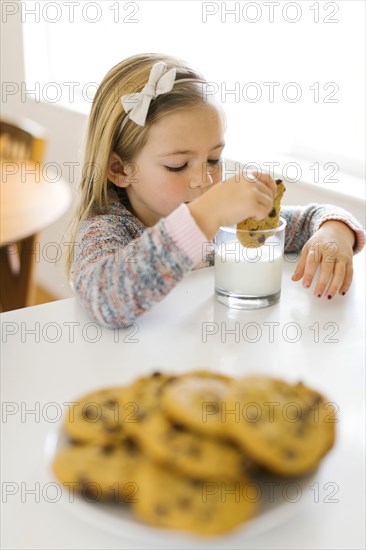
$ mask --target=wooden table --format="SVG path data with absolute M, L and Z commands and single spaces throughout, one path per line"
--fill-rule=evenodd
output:
M 0 175 L 1 181 L 0 194 L 1 198 L 0 239 L 0 245 L 14 242 L 39 232 L 55 222 L 69 207 L 71 200 L 71 192 L 67 183 L 58 177 L 52 179 L 46 168 L 38 163 L 26 162 L 16 162 L 0 160 Z
M 160 303 L 128 329 L 115 331 L 102 328 L 86 316 L 74 298 L 2 314 L 1 383 L 4 415 L 2 427 L 2 467 L 3 501 L 2 543 L 4 548 L 60 549 L 207 548 L 266 550 L 273 549 L 365 549 L 364 517 L 365 454 L 365 252 L 355 256 L 355 280 L 346 296 L 318 300 L 307 290 L 290 279 L 295 265 L 291 256 L 284 264 L 282 299 L 272 307 L 254 311 L 232 310 L 214 300 L 213 268 L 201 269 L 191 273 Z M 195 368 L 205 368 L 235 376 L 258 372 L 304 382 L 321 391 L 337 405 L 339 419 L 336 444 L 297 503 L 301 507 L 289 520 L 261 525 L 263 531 L 248 537 L 245 528 L 208 542 L 166 531 L 155 530 L 136 521 L 110 530 L 92 507 L 82 513 L 76 504 L 59 498 L 50 485 L 55 482 L 49 468 L 49 444 L 60 427 L 62 414 L 67 403 L 96 388 L 129 383 L 137 377 L 155 370 L 183 372 Z
M 36 249 L 39 232 L 55 222 L 69 207 L 71 200 L 71 192 L 66 182 L 39 163 L 21 161 L 17 162 L 2 159 L 0 163 L 0 254 L 1 260 L 0 301 L 2 310 L 7 311 L 26 307 L 34 304 L 35 292 L 35 269 L 37 261 L 36 256 Z

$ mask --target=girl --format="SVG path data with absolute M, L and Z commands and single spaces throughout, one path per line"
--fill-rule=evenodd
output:
M 224 147 L 224 117 L 219 106 L 206 96 L 204 78 L 181 60 L 157 54 L 147 54 L 130 57 L 110 70 L 98 89 L 91 110 L 81 188 L 81 196 L 75 221 L 69 267 L 73 260 L 72 279 L 75 291 L 83 307 L 93 319 L 110 328 L 125 327 L 165 297 L 189 270 L 209 264 L 208 258 L 201 258 L 205 243 L 211 241 L 221 226 L 231 226 L 248 217 L 263 219 L 272 208 L 277 186 L 270 176 L 257 174 L 252 179 L 241 175 L 222 182 L 221 157 Z M 303 278 L 303 287 L 310 287 L 320 261 L 320 273 L 313 292 L 320 298 L 324 293 L 329 300 L 338 292 L 343 296 L 350 286 L 352 278 L 352 255 L 363 248 L 365 237 L 360 225 L 350 214 L 339 208 L 313 205 L 306 207 L 284 207 L 280 213 L 287 221 L 286 251 L 303 251 L 292 278 L 295 282 Z M 336 261 L 326 261 L 326 249 L 329 242 L 337 244 Z

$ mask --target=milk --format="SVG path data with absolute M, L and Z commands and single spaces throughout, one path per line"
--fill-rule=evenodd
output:
M 281 282 L 283 258 L 283 253 L 281 244 L 275 237 L 271 237 L 263 246 L 256 248 L 247 248 L 241 245 L 239 241 L 235 239 L 227 241 L 217 245 L 215 252 L 215 287 L 230 293 L 248 296 L 265 296 L 274 294 L 280 290 L 281 286 Z

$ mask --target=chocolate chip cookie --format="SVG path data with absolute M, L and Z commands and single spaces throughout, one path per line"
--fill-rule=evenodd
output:
M 227 410 L 237 409 L 237 415 L 228 415 L 223 419 L 226 430 L 252 460 L 272 472 L 284 476 L 302 475 L 315 469 L 321 460 L 334 444 L 336 417 L 334 405 L 328 401 L 319 393 L 301 383 L 291 384 L 285 381 L 265 376 L 250 376 L 232 382 L 230 391 L 227 398 Z
M 96 445 L 70 444 L 59 451 L 53 463 L 53 470 L 58 480 L 68 488 L 71 495 L 75 492 L 80 494 L 86 500 L 90 502 L 96 502 L 104 500 L 111 500 L 115 502 L 132 502 L 132 498 L 138 489 L 135 479 L 135 471 L 141 456 L 140 451 L 132 439 L 126 437 L 117 443 L 106 445 Z
M 208 376 L 201 373 L 191 373 L 174 381 L 166 387 L 162 395 L 161 402 L 161 406 L 164 413 L 175 422 L 183 425 L 192 430 L 200 433 L 204 435 L 213 435 L 225 436 L 224 432 L 225 428 L 222 422 L 222 403 L 226 404 L 226 399 L 230 378 L 220 374 L 212 373 Z
M 248 248 L 255 248 L 263 245 L 267 238 L 271 236 L 272 234 L 270 230 L 274 228 L 278 227 L 279 223 L 281 203 L 283 195 L 286 189 L 281 179 L 276 179 L 277 189 L 277 193 L 273 203 L 273 207 L 266 217 L 262 220 L 257 220 L 252 217 L 250 217 L 237 224 L 237 236 L 242 245 Z M 261 233 L 256 233 L 258 231 Z
M 228 480 L 223 478 L 215 481 L 196 480 L 178 475 L 167 468 L 151 462 L 138 466 L 135 478 L 139 488 L 138 499 L 132 505 L 133 509 L 142 520 L 154 526 L 182 530 L 201 535 L 212 535 L 226 532 L 236 527 L 253 516 L 258 508 L 258 492 L 254 483 L 243 478 L 239 481 Z
M 77 442 L 88 442 L 98 444 L 110 443 L 114 439 L 118 439 L 124 435 L 123 425 L 129 411 L 123 395 L 124 387 L 112 387 L 102 389 L 92 392 L 81 398 L 74 401 L 69 405 L 64 417 L 64 430 L 70 439 Z
M 156 412 L 140 425 L 140 429 L 136 436 L 144 454 L 151 460 L 170 467 L 180 473 L 196 479 L 220 479 L 220 477 L 230 479 L 238 479 L 251 468 L 251 462 L 237 446 L 227 442 L 210 437 L 206 437 L 190 431 L 181 424 L 170 422 L 161 412 Z
M 161 396 L 165 388 L 179 377 L 155 371 L 151 375 L 139 377 L 135 382 L 125 388 L 123 394 L 123 398 L 124 402 L 128 402 L 131 408 L 131 411 L 124 424 L 125 431 L 133 436 L 138 435 L 143 424 L 156 410 L 160 409 L 160 404 Z

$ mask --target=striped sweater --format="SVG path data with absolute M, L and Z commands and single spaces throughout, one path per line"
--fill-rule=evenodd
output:
M 191 269 L 212 265 L 213 261 L 212 246 L 193 219 L 187 206 L 183 204 L 152 227 L 146 228 L 140 220 L 136 218 L 122 201 L 116 201 L 101 213 L 91 215 L 80 223 L 76 240 L 74 260 L 72 271 L 72 281 L 78 300 L 90 317 L 102 325 L 112 329 L 126 327 L 164 298 Z M 311 204 L 305 207 L 282 207 L 281 214 L 287 221 L 285 248 L 287 252 L 298 252 L 323 222 L 334 219 L 344 221 L 354 230 L 356 237 L 354 252 L 362 250 L 365 240 L 365 234 L 357 220 L 343 209 L 329 205 Z

